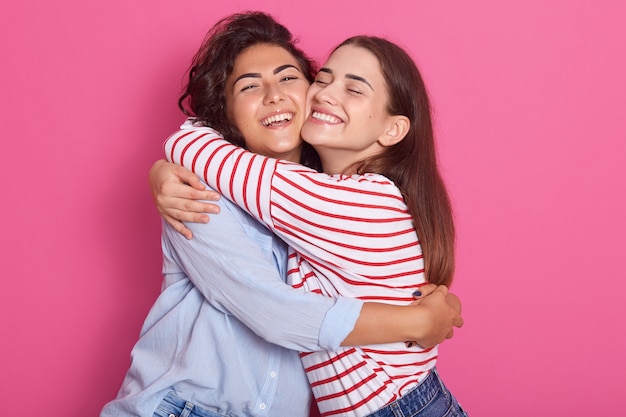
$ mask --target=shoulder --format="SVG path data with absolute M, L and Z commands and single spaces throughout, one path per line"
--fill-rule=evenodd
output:
M 179 131 L 174 134 L 178 136 L 185 135 L 189 134 L 193 132 L 199 132 L 203 134 L 208 134 L 216 137 L 223 138 L 220 132 L 207 125 L 200 121 L 195 118 L 189 118 L 179 127 Z

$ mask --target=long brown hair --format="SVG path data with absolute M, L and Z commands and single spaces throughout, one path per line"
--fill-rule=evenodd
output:
M 416 64 L 404 50 L 395 44 L 385 39 L 367 36 L 357 36 L 348 39 L 337 46 L 351 45 L 368 50 L 377 57 L 386 82 L 389 99 L 387 111 L 392 115 L 404 115 L 410 119 L 410 128 L 404 139 L 392 146 L 388 147 L 381 153 L 360 163 L 357 172 L 361 173 L 370 172 L 382 174 L 393 181 L 400 189 L 413 219 L 423 252 L 427 280 L 432 283 L 450 285 L 453 277 L 455 264 L 455 229 L 450 199 L 438 167 L 434 137 L 430 102 L 425 85 Z
M 286 27 L 276 21 L 271 15 L 261 12 L 250 11 L 227 16 L 216 23 L 208 32 L 201 46 L 193 59 L 189 72 L 189 78 L 183 94 L 178 101 L 178 106 L 187 116 L 191 116 L 220 132 L 230 142 L 241 147 L 246 147 L 245 141 L 239 130 L 227 118 L 225 88 L 227 79 L 232 73 L 236 60 L 240 54 L 249 48 L 261 44 L 267 44 L 281 47 L 291 54 L 297 61 L 303 74 L 311 84 L 317 68 L 315 62 L 296 46 L 297 41 Z M 317 154 L 310 145 L 304 143 L 301 162 L 306 165 L 319 169 L 320 165 Z

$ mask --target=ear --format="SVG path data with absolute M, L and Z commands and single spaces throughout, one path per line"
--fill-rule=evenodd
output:
M 389 122 L 388 127 L 385 132 L 379 137 L 378 142 L 383 146 L 392 146 L 404 139 L 408 132 L 410 128 L 410 122 L 408 117 L 401 115 L 394 115 L 389 117 Z

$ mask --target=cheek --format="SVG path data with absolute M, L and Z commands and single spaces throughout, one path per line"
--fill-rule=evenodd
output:
M 308 89 L 306 93 L 306 97 L 305 97 L 307 105 L 311 104 L 315 96 L 320 90 L 321 89 L 315 85 L 317 84 L 312 84 Z
M 383 123 L 381 122 L 385 121 L 388 116 L 388 114 L 385 108 L 381 106 L 375 105 L 376 106 L 371 106 L 367 111 L 368 116 L 368 120 L 374 122 L 379 123 Z
M 233 101 L 232 106 L 229 113 L 231 119 L 233 123 L 241 127 L 247 124 L 256 119 L 256 113 L 257 107 L 255 104 L 255 100 L 251 100 L 250 97 L 245 97 Z
M 303 106 L 308 102 L 308 89 L 309 91 L 308 85 L 304 88 L 299 89 L 296 93 L 296 99 L 299 104 Z
M 306 115 L 309 115 L 311 111 L 311 107 L 314 100 L 315 93 L 310 89 L 307 92 L 305 99 L 304 106 Z

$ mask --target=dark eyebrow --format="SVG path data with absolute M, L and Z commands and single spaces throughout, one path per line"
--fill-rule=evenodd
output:
M 346 78 L 347 78 L 362 82 L 364 83 L 371 88 L 373 92 L 374 90 L 371 84 L 364 78 L 363 77 L 352 74 L 346 74 Z
M 261 78 L 261 74 L 259 73 L 246 73 L 241 75 L 234 80 L 233 85 L 237 83 L 240 80 L 244 78 Z
M 237 83 L 240 80 L 244 78 L 260 78 L 262 77 L 260 73 L 246 73 L 241 75 L 234 80 L 233 85 Z M 273 70 L 273 74 L 277 74 L 289 68 L 293 68 L 300 72 L 302 72 L 295 65 L 287 64 L 280 66 Z
M 364 78 L 360 76 L 352 74 L 346 74 L 346 78 L 355 80 L 361 82 L 365 83 L 370 89 L 374 90 L 371 84 Z M 322 72 L 326 73 L 331 74 L 333 73 L 331 69 L 329 68 L 324 67 L 319 69 L 319 72 Z
M 297 70 L 299 72 L 301 72 L 299 68 L 298 68 L 294 65 L 290 64 L 286 64 L 278 67 L 273 71 L 274 74 L 278 74 L 278 73 L 283 71 L 289 68 L 293 68 Z

